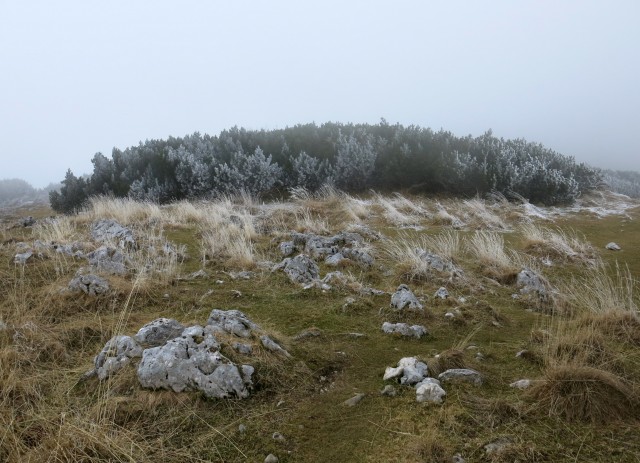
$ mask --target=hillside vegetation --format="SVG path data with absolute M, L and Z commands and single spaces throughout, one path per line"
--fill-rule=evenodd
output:
M 79 215 L 50 217 L 49 209 L 28 209 L 2 216 L 0 283 L 0 462 L 263 461 L 271 453 L 282 462 L 328 461 L 343 462 L 510 462 L 639 461 L 638 425 L 640 372 L 640 326 L 637 289 L 640 255 L 635 238 L 640 232 L 638 203 L 616 194 L 582 197 L 570 208 L 539 208 L 525 201 L 511 202 L 497 194 L 490 199 L 459 200 L 376 194 L 355 196 L 325 186 L 315 193 L 297 188 L 286 201 L 259 202 L 247 194 L 208 201 L 185 201 L 164 205 L 130 199 L 94 198 Z M 148 361 L 147 350 L 106 369 L 97 356 L 112 336 L 134 336 L 143 325 L 165 316 L 187 326 L 209 324 L 214 310 L 240 310 L 254 325 L 246 337 L 222 331 L 213 333 L 220 347 L 207 353 L 234 365 L 252 365 L 253 378 L 225 398 L 214 398 L 206 392 L 182 392 L 146 386 L 139 379 L 139 363 Z M 400 375 L 382 379 L 402 359 L 411 358 L 428 368 L 422 389 Z M 306 261 L 308 275 L 293 282 L 284 255 Z M 449 381 L 447 371 L 463 368 L 475 371 L 471 382 Z M 425 332 L 385 333 L 384 323 L 424 327 Z M 445 394 L 441 403 L 424 399 L 438 376 Z M 104 242 L 98 230 L 119 225 L 117 237 Z M 397 300 L 409 290 L 415 297 L 406 308 L 391 307 Z M 25 227 L 20 220 L 28 214 L 37 222 Z M 102 357 L 116 358 L 115 348 L 106 348 Z M 622 251 L 604 249 L 613 240 Z M 201 346 L 209 334 L 192 337 Z M 76 281 L 87 276 L 84 290 Z
M 328 123 L 299 125 L 279 130 L 259 131 L 236 128 L 223 131 L 217 136 L 195 134 L 166 140 L 149 140 L 124 150 L 114 149 L 110 159 L 99 152 L 93 158 L 94 171 L 86 180 L 68 171 L 60 191 L 50 193 L 52 209 L 61 212 L 78 211 L 92 195 L 108 195 L 164 203 L 183 199 L 216 198 L 245 191 L 253 195 L 282 197 L 287 188 L 304 188 L 313 192 L 326 183 L 351 193 L 365 192 L 371 189 L 390 192 L 407 190 L 413 193 L 436 193 L 469 197 L 496 191 L 510 198 L 514 195 L 527 198 L 531 203 L 550 205 L 567 204 L 601 184 L 600 171 L 537 144 L 520 139 L 508 140 L 496 137 L 489 131 L 478 137 L 460 137 L 443 130 L 437 131 L 415 126 L 390 125 L 384 119 L 378 125 Z

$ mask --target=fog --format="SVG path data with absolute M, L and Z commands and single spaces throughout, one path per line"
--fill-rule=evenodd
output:
M 640 170 L 640 140 L 636 135 L 640 97 L 640 28 L 636 27 L 640 11 L 639 2 L 537 1 L 447 2 L 443 4 L 414 1 L 291 2 L 147 1 L 134 2 L 1 2 L 0 7 L 0 178 L 23 178 L 38 188 L 62 179 L 68 167 L 78 175 L 92 171 L 90 160 L 95 151 L 110 155 L 112 147 L 124 148 L 145 139 L 184 135 L 196 131 L 213 134 L 232 126 L 272 129 L 315 121 L 365 122 L 390 121 L 448 130 L 459 135 L 479 135 L 490 127 L 497 136 L 537 141 L 561 153 L 599 167 Z

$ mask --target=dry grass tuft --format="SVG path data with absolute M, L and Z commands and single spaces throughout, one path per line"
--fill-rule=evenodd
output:
M 566 231 L 558 228 L 556 229 L 541 227 L 533 223 L 529 223 L 521 226 L 521 233 L 523 237 L 525 249 L 538 255 L 565 260 L 584 262 L 592 262 L 596 257 L 596 253 L 593 247 L 584 238 L 579 236 L 575 231 Z
M 452 348 L 439 353 L 435 358 L 429 360 L 427 363 L 429 367 L 430 374 L 435 377 L 439 374 L 449 369 L 467 368 L 467 365 L 465 361 L 465 353 L 462 349 Z
M 519 259 L 515 253 L 508 254 L 505 250 L 504 240 L 501 234 L 494 232 L 476 231 L 467 242 L 467 248 L 470 253 L 481 265 L 485 267 L 485 273 L 503 283 L 510 283 L 514 282 L 520 267 L 518 264 Z
M 569 421 L 580 421 L 605 422 L 617 419 L 623 419 L 636 418 L 639 404 L 637 393 L 620 377 L 611 372 L 589 366 L 569 364 L 559 365 L 547 367 L 541 380 L 535 382 L 529 393 L 549 414 L 559 416 Z
M 495 213 L 489 209 L 484 201 L 478 198 L 462 201 L 463 217 L 468 224 L 475 229 L 506 230 L 508 227 L 504 220 Z
M 104 196 L 100 196 L 90 198 L 89 203 L 88 213 L 77 218 L 82 219 L 84 218 L 90 221 L 101 219 L 113 219 L 126 226 L 135 224 L 137 223 L 162 220 L 162 212 L 160 206 L 151 202 L 139 201 L 127 198 L 116 198 Z

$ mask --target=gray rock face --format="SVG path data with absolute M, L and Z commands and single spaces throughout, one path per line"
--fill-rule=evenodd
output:
M 121 225 L 116 221 L 112 219 L 103 219 L 96 222 L 92 225 L 91 234 L 93 239 L 98 242 L 117 243 L 118 247 L 123 248 L 136 248 L 136 242 L 131 230 Z
M 68 285 L 69 290 L 76 292 L 82 292 L 94 296 L 107 293 L 110 288 L 108 281 L 105 279 L 96 275 L 90 274 L 85 275 L 79 275 L 72 279 Z
M 445 287 L 441 287 L 434 293 L 434 297 L 436 298 L 443 299 L 443 300 L 449 297 L 449 293 L 447 289 Z
M 185 328 L 181 323 L 174 319 L 163 318 L 159 318 L 144 325 L 134 337 L 137 342 L 148 347 L 154 347 L 159 346 L 181 335 Z
M 142 356 L 142 348 L 136 343 L 134 339 L 128 336 L 115 336 L 107 342 L 100 353 L 95 357 L 94 362 L 95 372 L 98 378 L 102 381 L 128 364 L 132 358 L 136 358 Z
M 25 265 L 29 259 L 33 256 L 33 252 L 29 250 L 23 253 L 19 253 L 15 255 L 14 259 L 14 263 L 16 264 Z
M 124 254 L 115 248 L 106 246 L 102 246 L 97 249 L 85 255 L 94 271 L 117 275 L 122 275 L 127 273 L 127 260 Z
M 609 242 L 605 247 L 606 249 L 616 251 L 620 251 L 621 249 L 621 247 L 617 244 L 614 242 Z
M 226 311 L 218 309 L 213 309 L 208 318 L 207 325 L 211 328 L 213 332 L 223 332 L 236 335 L 243 338 L 247 338 L 251 336 L 251 331 L 259 329 L 258 325 L 251 321 L 243 312 L 236 310 L 230 310 Z
M 243 398 L 249 397 L 249 389 L 252 385 L 251 377 L 254 371 L 253 367 L 249 365 L 243 365 L 239 368 L 223 356 L 217 349 L 219 345 L 212 333 L 207 333 L 203 327 L 196 326 L 185 329 L 181 337 L 173 339 L 163 345 L 147 349 L 143 352 L 142 359 L 138 367 L 138 378 L 142 387 L 154 389 L 169 389 L 176 392 L 191 391 L 201 391 L 207 398 L 226 398 L 232 396 Z
M 449 369 L 439 375 L 438 379 L 443 382 L 468 382 L 478 386 L 483 383 L 483 379 L 481 375 L 478 371 L 470 369 Z
M 65 256 L 82 258 L 86 256 L 84 254 L 85 248 L 84 244 L 77 241 L 69 244 L 53 244 L 52 248 L 53 247 L 57 253 L 65 255 Z
M 526 268 L 517 274 L 516 286 L 520 289 L 520 293 L 525 294 L 534 294 L 543 299 L 547 298 L 548 293 L 546 285 L 540 276 L 535 272 L 530 269 Z
M 309 254 L 312 258 L 323 258 L 327 256 L 335 254 L 339 252 L 339 248 L 332 238 L 326 238 L 314 235 L 309 238 L 306 243 L 304 248 L 305 252 Z
M 402 336 L 420 338 L 428 333 L 427 329 L 423 326 L 419 325 L 414 325 L 410 326 L 405 323 L 399 323 L 393 324 L 388 322 L 384 322 L 382 326 L 382 331 L 388 334 L 392 334 L 396 333 L 402 335 Z
M 297 256 L 288 260 L 284 267 L 284 271 L 292 282 L 302 284 L 308 284 L 319 278 L 319 269 L 316 263 L 310 258 L 303 254 Z
M 288 257 L 295 253 L 295 246 L 293 241 L 287 241 L 285 242 L 280 243 L 279 248 L 281 253 L 283 257 Z
M 401 310 L 406 308 L 414 310 L 423 310 L 423 306 L 411 291 L 407 285 L 402 284 L 398 287 L 396 292 L 392 295 L 391 300 L 391 307 Z

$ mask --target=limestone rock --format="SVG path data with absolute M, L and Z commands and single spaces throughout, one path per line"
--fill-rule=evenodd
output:
M 620 251 L 621 249 L 621 247 L 617 244 L 614 242 L 609 242 L 605 247 L 606 249 L 616 251 Z
M 102 246 L 97 249 L 89 253 L 85 256 L 94 270 L 111 274 L 122 275 L 127 273 L 127 259 L 123 253 L 114 247 Z
M 434 297 L 436 298 L 443 299 L 443 300 L 448 298 L 449 297 L 449 293 L 447 289 L 445 287 L 441 287 L 434 293 Z
M 450 369 L 438 375 L 438 379 L 443 382 L 468 382 L 478 386 L 483 383 L 483 379 L 481 375 L 478 371 L 470 369 Z
M 357 404 L 367 395 L 363 393 L 359 393 L 342 403 L 346 406 L 352 407 L 357 405 Z
M 123 248 L 136 248 L 136 243 L 132 231 L 128 228 L 122 226 L 116 221 L 112 219 L 100 219 L 92 225 L 91 234 L 93 239 L 96 241 L 108 243 L 117 243 L 118 247 Z
M 163 318 L 159 318 L 144 325 L 133 338 L 140 344 L 150 347 L 160 346 L 170 340 L 180 336 L 186 327 L 174 319 Z
M 14 259 L 14 263 L 16 264 L 25 265 L 29 259 L 33 256 L 33 252 L 29 250 L 23 253 L 19 253 L 15 255 Z
M 247 344 L 239 343 L 235 342 L 232 347 L 239 353 L 243 355 L 251 355 L 253 351 L 252 346 Z
M 111 375 L 121 369 L 129 363 L 132 358 L 136 358 L 142 355 L 142 349 L 134 339 L 128 336 L 113 336 L 105 345 L 99 354 L 95 357 L 94 362 L 95 372 L 99 380 L 103 381 Z
M 284 271 L 292 282 L 302 284 L 308 284 L 319 278 L 319 269 L 316 263 L 306 255 L 302 254 L 288 260 L 284 267 Z
M 365 267 L 370 267 L 374 265 L 375 261 L 373 257 L 366 251 L 362 249 L 354 248 L 344 248 L 341 253 L 346 257 L 352 260 Z
M 381 395 L 390 397 L 394 397 L 397 395 L 397 391 L 395 387 L 391 385 L 385 385 L 383 389 L 380 392 Z
M 532 383 L 531 380 L 527 379 L 521 379 L 510 384 L 510 387 L 524 390 L 530 387 Z
M 325 258 L 325 264 L 332 266 L 337 266 L 341 264 L 345 259 L 345 256 L 340 252 L 339 252 Z
M 458 270 L 453 264 L 444 259 L 438 255 L 424 250 L 419 250 L 421 251 L 419 255 L 420 259 L 424 261 L 431 268 L 437 271 L 442 272 L 453 272 Z
M 530 269 L 526 268 L 517 274 L 516 286 L 520 289 L 520 293 L 525 294 L 537 294 L 541 298 L 546 298 L 548 292 L 545 282 L 537 273 Z
M 208 318 L 207 324 L 215 332 L 224 332 L 235 335 L 240 337 L 247 338 L 251 336 L 251 331 L 259 329 L 258 325 L 251 321 L 243 312 L 236 310 L 230 310 L 226 311 L 218 309 L 213 309 Z
M 272 454 L 270 454 L 265 458 L 264 463 L 278 463 L 279 461 L 278 457 Z
M 399 323 L 393 324 L 388 322 L 384 322 L 382 326 L 382 331 L 389 334 L 397 333 L 403 336 L 420 338 L 428 333 L 427 329 L 423 326 L 419 325 L 414 325 L 410 326 L 405 323 Z
M 288 257 L 292 255 L 295 251 L 295 246 L 293 241 L 288 241 L 280 243 L 279 248 L 281 253 L 283 257 Z
M 110 288 L 108 281 L 103 278 L 93 274 L 88 274 L 86 275 L 79 275 L 73 278 L 68 285 L 69 290 L 76 292 L 82 292 L 94 296 L 107 293 Z
M 263 334 L 260 338 L 262 344 L 267 350 L 285 355 L 286 357 L 290 357 L 289 353 L 277 343 L 268 336 Z
M 413 385 L 418 383 L 428 376 L 428 366 L 424 363 L 420 361 L 415 357 L 404 357 L 398 362 L 397 367 L 387 367 L 383 379 L 385 381 L 389 379 L 398 378 L 400 383 L 404 385 Z
M 428 378 L 416 385 L 416 400 L 419 402 L 426 402 L 438 404 L 443 404 L 443 399 L 446 395 L 445 390 L 441 386 L 438 381 L 432 378 Z M 434 381 L 426 381 L 428 380 L 432 380 Z
M 249 389 L 252 385 L 251 377 L 254 371 L 253 367 L 249 365 L 243 365 L 239 368 L 227 359 L 216 349 L 218 344 L 212 333 L 206 333 L 204 328 L 196 326 L 185 329 L 181 337 L 170 340 L 166 344 L 144 350 L 138 369 L 138 378 L 142 387 L 154 389 L 169 389 L 175 392 L 190 391 L 201 391 L 207 398 L 226 398 L 232 396 L 243 398 L 249 397 Z
M 406 308 L 416 310 L 423 311 L 423 306 L 411 291 L 407 285 L 403 284 L 398 287 L 396 292 L 392 295 L 391 300 L 391 307 L 401 310 Z

